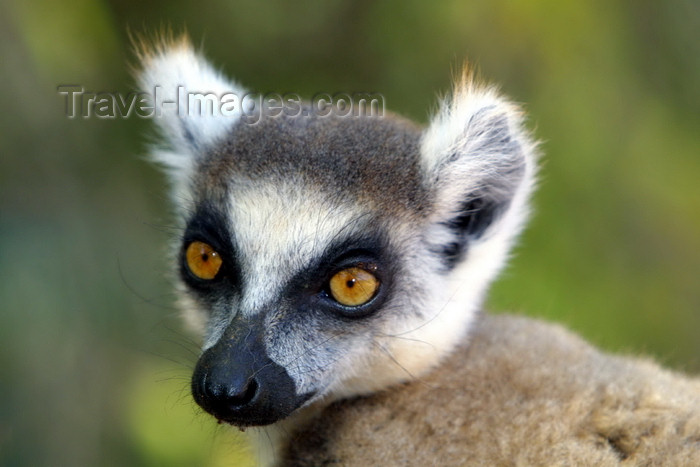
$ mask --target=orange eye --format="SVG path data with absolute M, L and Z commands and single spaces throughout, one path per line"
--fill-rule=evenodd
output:
M 211 245 L 198 241 L 194 241 L 188 245 L 185 255 L 187 266 L 192 273 L 200 279 L 207 280 L 214 279 L 221 267 L 223 261 L 218 253 Z
M 368 271 L 358 267 L 351 267 L 340 271 L 333 276 L 330 280 L 329 286 L 331 295 L 336 301 L 342 305 L 353 307 L 362 305 L 368 302 L 375 296 L 380 284 L 379 280 L 375 275 Z

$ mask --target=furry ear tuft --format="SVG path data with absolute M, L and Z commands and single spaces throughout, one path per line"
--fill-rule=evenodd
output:
M 133 41 L 140 64 L 136 72 L 139 87 L 150 96 L 150 102 L 154 107 L 154 119 L 165 139 L 167 150 L 154 153 L 157 159 L 173 171 L 182 171 L 191 165 L 191 159 L 228 132 L 232 125 L 240 119 L 241 112 L 230 112 L 224 115 L 219 111 L 222 96 L 232 97 L 242 102 L 245 92 L 240 86 L 224 77 L 196 52 L 187 36 L 174 37 L 172 33 L 167 32 L 154 40 L 137 38 Z
M 454 268 L 464 256 L 468 248 L 474 248 L 482 243 L 498 243 L 501 256 L 505 255 L 512 241 L 519 232 L 527 215 L 527 200 L 534 184 L 536 155 L 536 144 L 523 126 L 523 115 L 519 108 L 501 97 L 494 87 L 478 86 L 466 71 L 450 98 L 443 100 L 439 111 L 424 134 L 421 149 L 426 181 L 434 192 L 433 249 L 441 255 L 448 270 Z

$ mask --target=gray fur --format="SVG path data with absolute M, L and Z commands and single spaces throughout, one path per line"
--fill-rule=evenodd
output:
M 470 338 L 434 371 L 410 383 L 364 398 L 342 401 L 329 407 L 293 438 L 280 456 L 280 464 L 289 467 L 329 465 L 350 466 L 379 465 L 424 466 L 428 465 L 539 466 L 700 466 L 700 382 L 660 368 L 650 361 L 605 355 L 561 327 L 521 317 L 483 315 L 473 328 Z
M 421 134 L 418 128 L 408 121 L 392 116 L 383 117 L 291 116 L 280 115 L 275 117 L 263 117 L 255 124 L 239 123 L 223 138 L 222 142 L 201 156 L 193 186 L 194 191 L 198 193 L 201 189 L 210 190 L 214 187 L 227 188 L 243 183 L 257 184 L 268 183 L 275 185 L 293 183 L 334 198 L 351 198 L 356 202 L 368 202 L 387 213 L 399 209 L 409 213 L 421 213 L 428 203 L 430 192 L 421 182 L 419 147 Z M 206 192 L 199 195 L 208 200 L 211 194 Z

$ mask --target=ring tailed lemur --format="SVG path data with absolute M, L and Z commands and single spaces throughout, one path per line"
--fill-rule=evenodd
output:
M 528 212 L 527 202 L 535 180 L 536 144 L 523 126 L 522 112 L 490 87 L 478 86 L 465 74 L 425 130 L 399 117 L 318 116 L 305 104 L 294 115 L 262 106 L 253 124 L 242 106 L 223 115 L 192 113 L 169 105 L 188 93 L 234 96 L 242 105 L 246 91 L 217 72 L 184 40 L 168 41 L 141 50 L 140 87 L 149 92 L 157 88 L 155 105 L 163 114 L 156 120 L 167 145 L 154 151 L 155 159 L 168 169 L 173 183 L 173 198 L 184 223 L 177 251 L 182 309 L 189 324 L 201 334 L 204 345 L 191 382 L 194 401 L 218 420 L 240 427 L 270 427 L 263 437 L 276 436 L 277 448 L 270 459 L 279 459 L 287 436 L 333 401 L 374 393 L 427 375 L 467 340 L 486 289 L 501 268 Z

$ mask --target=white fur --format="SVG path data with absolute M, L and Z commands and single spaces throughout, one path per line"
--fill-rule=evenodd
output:
M 336 234 L 352 224 L 355 212 L 327 201 L 323 194 L 302 189 L 296 184 L 291 183 L 281 186 L 263 185 L 250 190 L 234 192 L 230 217 L 236 245 L 240 248 L 241 268 L 246 272 L 247 282 L 240 308 L 244 314 L 254 314 L 262 310 L 269 300 L 278 296 L 282 287 L 296 274 L 310 264 L 323 253 L 329 242 Z
M 266 185 L 262 182 L 257 182 L 254 187 L 241 188 L 232 191 L 228 216 L 237 247 L 241 269 L 245 272 L 245 289 L 239 305 L 239 311 L 248 317 L 257 314 L 278 296 L 283 286 L 296 274 L 306 267 L 328 247 L 328 243 L 337 233 L 345 231 L 352 232 L 354 216 L 359 208 L 352 210 L 345 206 L 332 204 L 324 194 L 303 189 L 302 184 L 292 183 L 281 185 Z M 282 349 L 268 349 L 272 359 L 282 366 L 289 357 Z M 205 349 L 215 344 L 224 330 L 220 330 L 207 338 Z M 303 381 L 296 380 L 298 388 L 303 385 Z
M 503 111 L 509 111 L 513 108 L 501 98 L 493 87 L 477 87 L 473 82 L 469 81 L 458 85 L 451 97 L 442 100 L 438 113 L 433 118 L 428 128 L 425 132 L 422 143 L 422 159 L 426 173 L 435 173 L 439 165 L 454 152 L 468 150 L 465 145 L 475 142 L 466 140 L 469 124 L 473 116 L 483 109 L 492 108 L 499 108 Z
M 508 215 L 497 225 L 491 225 L 490 231 L 498 230 L 513 238 L 517 236 L 527 215 L 527 200 L 534 184 L 536 156 L 536 145 L 524 128 L 522 114 L 518 108 L 500 96 L 493 87 L 479 87 L 471 81 L 465 81 L 458 86 L 451 98 L 443 101 L 439 111 L 424 134 L 421 150 L 424 170 L 429 183 L 438 184 L 441 188 L 434 217 L 438 219 L 450 218 L 451 210 L 456 209 L 469 193 L 479 189 L 487 180 L 500 178 L 499 171 L 510 163 L 512 155 L 493 151 L 484 139 L 492 122 L 500 117 L 506 119 L 509 134 L 521 147 L 525 173 L 518 187 Z M 503 258 L 499 257 L 497 262 L 502 262 Z M 453 160 L 455 154 L 461 155 Z
M 143 68 L 138 76 L 140 88 L 150 96 L 150 102 L 154 107 L 154 120 L 165 138 L 165 149 L 157 149 L 153 151 L 153 158 L 165 167 L 174 180 L 175 196 L 183 194 L 183 184 L 189 178 L 198 152 L 214 143 L 227 133 L 234 124 L 240 120 L 241 112 L 228 116 L 216 115 L 212 113 L 190 111 L 187 105 L 187 98 L 183 101 L 182 97 L 192 93 L 212 93 L 217 96 L 232 94 L 238 96 L 242 100 L 246 92 L 242 87 L 224 77 L 193 49 L 189 42 L 182 40 L 178 42 L 144 51 L 142 59 Z

